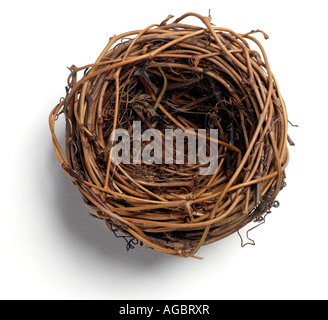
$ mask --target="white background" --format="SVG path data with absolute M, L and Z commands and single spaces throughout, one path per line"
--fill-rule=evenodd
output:
M 2 1 L 0 5 L 0 72 L 1 136 L 0 159 L 1 163 L 0 204 L 0 299 L 328 299 L 328 273 L 327 230 L 328 220 L 327 197 L 327 90 L 328 86 L 327 49 L 327 12 L 324 0 L 291 1 L 189 1 L 98 1 Z M 160 23 L 169 14 L 180 15 L 191 10 L 206 15 L 211 7 L 214 24 L 243 33 L 260 28 L 271 36 L 266 42 L 259 36 L 266 49 L 273 72 L 277 78 L 288 108 L 289 119 L 300 128 L 290 127 L 290 135 L 297 146 L 290 149 L 291 161 L 287 171 L 287 186 L 277 198 L 282 205 L 268 216 L 265 224 L 250 233 L 257 245 L 241 248 L 238 235 L 233 235 L 224 240 L 201 249 L 198 254 L 205 260 L 172 258 L 143 247 L 126 253 L 124 241 L 115 238 L 102 223 L 89 217 L 79 194 L 62 171 L 54 155 L 48 125 L 48 114 L 64 94 L 69 65 L 81 66 L 94 61 L 112 35 L 145 27 L 154 23 Z M 188 23 L 199 23 L 190 18 Z

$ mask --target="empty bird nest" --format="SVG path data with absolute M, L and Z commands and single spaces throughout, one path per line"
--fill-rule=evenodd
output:
M 92 209 L 92 215 L 101 220 L 116 234 L 122 234 L 130 247 L 139 242 L 166 254 L 185 257 L 194 256 L 201 246 L 214 242 L 236 232 L 251 221 L 260 221 L 272 206 L 276 205 L 276 197 L 285 184 L 285 169 L 288 163 L 287 134 L 288 119 L 285 105 L 276 80 L 270 68 L 266 53 L 254 33 L 267 36 L 263 31 L 258 30 L 243 34 L 212 25 L 211 18 L 189 12 L 169 24 L 170 16 L 160 24 L 154 24 L 142 30 L 133 31 L 112 37 L 96 61 L 83 67 L 71 66 L 66 95 L 50 114 L 50 124 L 55 152 L 62 168 L 82 194 L 85 204 Z M 66 118 L 65 153 L 61 147 L 55 132 L 56 121 L 62 113 Z M 187 25 L 181 22 L 188 17 L 198 18 L 202 26 Z M 174 135 L 169 142 L 168 133 Z

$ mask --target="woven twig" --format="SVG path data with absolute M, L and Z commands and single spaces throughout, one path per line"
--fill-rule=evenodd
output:
M 104 221 L 112 231 L 121 231 L 135 239 L 166 254 L 185 257 L 194 256 L 201 246 L 221 239 L 235 232 L 253 220 L 259 220 L 271 207 L 284 184 L 285 170 L 288 163 L 287 134 L 288 122 L 286 108 L 276 80 L 271 71 L 266 54 L 261 44 L 252 34 L 260 31 L 267 39 L 267 34 L 259 30 L 243 34 L 211 25 L 210 18 L 189 12 L 168 25 L 170 16 L 159 25 L 152 25 L 143 30 L 131 31 L 111 38 L 95 63 L 79 68 L 73 65 L 68 79 L 67 94 L 51 112 L 50 123 L 55 153 L 66 174 L 70 176 L 82 194 L 86 205 L 95 212 L 94 216 Z M 110 158 L 113 145 L 109 136 L 116 128 L 123 128 L 131 133 L 133 121 L 141 121 L 143 129 L 155 128 L 163 132 L 167 128 L 179 128 L 183 130 L 201 128 L 215 128 L 219 130 L 219 166 L 214 174 L 209 176 L 199 175 L 199 164 L 120 164 L 114 165 Z M 62 112 L 66 118 L 66 152 L 62 150 L 55 133 L 55 121 Z M 183 24 L 182 20 L 190 16 L 197 17 L 205 26 L 201 27 Z M 257 46 L 257 51 L 251 48 L 251 44 Z

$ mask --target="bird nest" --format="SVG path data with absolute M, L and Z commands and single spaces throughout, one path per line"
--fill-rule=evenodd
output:
M 142 30 L 128 32 L 111 38 L 95 63 L 81 67 L 71 66 L 66 95 L 50 114 L 50 124 L 55 152 L 62 168 L 82 194 L 85 204 L 92 209 L 92 216 L 104 221 L 117 236 L 120 232 L 130 247 L 139 242 L 166 254 L 185 257 L 194 256 L 201 246 L 214 242 L 236 232 L 251 221 L 261 221 L 270 208 L 276 204 L 276 197 L 284 185 L 285 171 L 288 161 L 287 111 L 276 80 L 270 69 L 267 56 L 261 44 L 252 34 L 259 32 L 267 38 L 263 31 L 258 30 L 243 34 L 212 25 L 210 18 L 189 12 L 169 24 L 170 16 L 160 24 L 154 24 Z M 55 133 L 55 122 L 62 113 L 66 117 L 66 151 L 62 150 Z M 190 15 L 202 21 L 202 26 L 187 25 L 181 22 Z

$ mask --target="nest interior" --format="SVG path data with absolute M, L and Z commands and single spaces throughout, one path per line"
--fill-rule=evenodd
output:
M 185 257 L 194 256 L 201 246 L 221 239 L 235 232 L 253 220 L 260 221 L 275 203 L 275 199 L 285 183 L 285 169 L 288 163 L 287 135 L 287 111 L 276 80 L 270 69 L 266 54 L 260 42 L 252 34 L 258 32 L 268 37 L 263 31 L 258 30 L 243 34 L 211 25 L 211 19 L 195 13 L 188 13 L 170 23 L 171 15 L 160 24 L 152 25 L 142 30 L 131 31 L 111 38 L 95 63 L 79 68 L 73 65 L 68 79 L 67 94 L 53 110 L 50 116 L 50 124 L 55 152 L 66 174 L 70 176 L 82 194 L 86 205 L 92 209 L 94 217 L 103 220 L 110 229 L 116 233 L 122 231 L 126 240 L 130 237 L 166 254 Z M 167 129 L 192 130 L 197 137 L 197 129 L 217 129 L 218 135 L 215 141 L 218 147 L 217 166 L 211 175 L 200 175 L 200 168 L 206 166 L 197 159 L 195 163 L 190 163 L 187 150 L 189 140 L 185 139 L 183 145 L 173 144 L 174 153 L 178 147 L 184 156 L 184 162 L 174 159 L 169 163 L 133 163 L 132 154 L 130 163 L 112 163 L 112 152 L 115 145 L 111 135 L 114 130 L 123 129 L 132 135 L 136 121 L 140 124 L 141 132 L 154 128 L 163 134 Z M 55 134 L 55 121 L 61 113 L 66 117 L 66 142 L 64 153 Z M 200 20 L 202 27 L 183 23 L 184 19 L 191 16 Z M 208 156 L 211 139 L 207 134 L 204 153 Z M 150 141 L 142 141 L 141 152 L 150 145 Z M 154 157 L 157 150 L 150 150 L 149 155 Z M 256 46 L 257 50 L 251 48 L 251 44 Z M 130 148 L 134 146 L 131 139 Z

